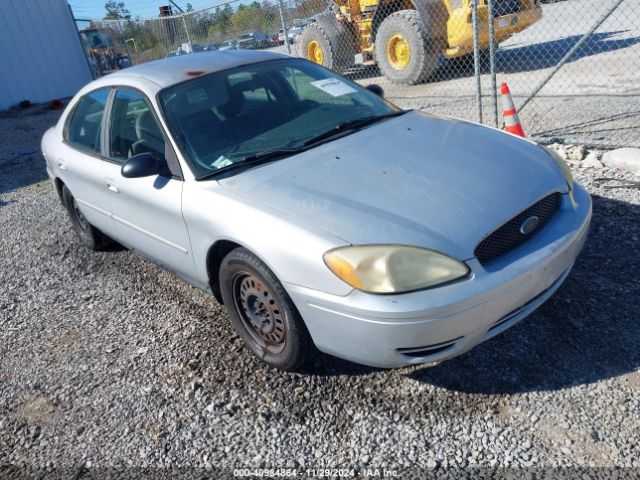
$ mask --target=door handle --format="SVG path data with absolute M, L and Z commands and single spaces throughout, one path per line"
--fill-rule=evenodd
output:
M 57 164 L 60 170 L 66 171 L 67 169 L 66 164 L 64 162 L 60 161 L 58 161 Z
M 118 187 L 117 186 L 113 180 L 109 178 L 105 178 L 104 180 L 107 187 L 111 192 L 118 193 L 119 191 Z

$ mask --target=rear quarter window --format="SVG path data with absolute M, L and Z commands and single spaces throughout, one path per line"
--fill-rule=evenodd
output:
M 81 150 L 94 154 L 100 154 L 100 144 L 102 120 L 110 89 L 104 88 L 89 93 L 85 95 L 79 100 L 69 118 L 66 128 L 66 141 L 71 145 Z

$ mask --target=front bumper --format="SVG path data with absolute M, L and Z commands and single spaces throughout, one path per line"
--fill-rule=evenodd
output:
M 284 285 L 303 318 L 316 345 L 320 350 L 332 355 L 370 366 L 389 368 L 428 362 L 436 363 L 463 353 L 509 328 L 530 314 L 553 294 L 567 277 L 586 240 L 591 217 L 591 200 L 589 194 L 576 184 L 575 199 L 578 206 L 574 209 L 567 195 L 563 196 L 560 210 L 545 227 L 526 243 L 483 267 L 475 258 L 467 262 L 473 272 L 470 278 L 438 288 L 399 295 L 374 295 L 355 290 L 343 297 L 291 284 Z

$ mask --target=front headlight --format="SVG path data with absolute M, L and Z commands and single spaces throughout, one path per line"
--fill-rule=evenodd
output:
M 469 269 L 465 264 L 438 252 L 418 247 L 398 245 L 364 245 L 358 246 L 340 247 L 324 253 L 324 261 L 331 271 L 341 279 L 353 287 L 366 292 L 379 294 L 407 292 L 431 287 L 452 281 L 468 275 Z
M 565 181 L 568 187 L 568 192 L 571 204 L 575 210 L 577 204 L 574 198 L 574 181 L 572 173 L 568 165 L 564 159 L 558 153 L 553 150 L 543 146 L 542 148 L 546 151 L 554 162 L 558 166 L 561 171 Z
M 548 153 L 551 158 L 557 165 L 561 171 L 564 178 L 567 184 L 569 191 L 570 196 L 573 202 L 574 179 L 571 171 L 568 165 L 564 159 L 558 153 L 553 150 L 543 146 L 542 148 Z

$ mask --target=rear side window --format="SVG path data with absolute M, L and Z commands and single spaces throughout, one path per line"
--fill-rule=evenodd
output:
M 97 90 L 86 95 L 79 100 L 70 118 L 67 129 L 67 141 L 73 146 L 90 153 L 100 154 L 100 140 L 102 119 L 110 89 L 106 88 Z

